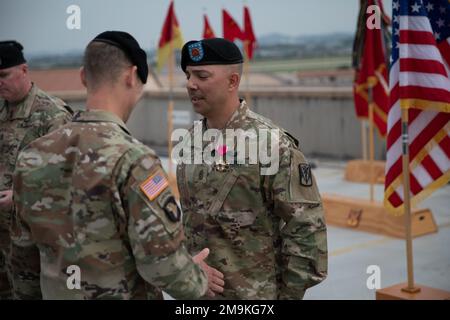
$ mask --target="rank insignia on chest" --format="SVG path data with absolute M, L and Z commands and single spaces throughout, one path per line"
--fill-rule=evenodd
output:
M 303 186 L 307 187 L 311 187 L 313 182 L 312 179 L 311 167 L 309 164 L 301 163 L 303 164 L 299 164 L 299 168 L 300 184 Z
M 216 161 L 214 165 L 214 169 L 219 172 L 224 172 L 229 170 L 230 167 L 231 166 L 222 160 L 218 160 L 220 161 Z

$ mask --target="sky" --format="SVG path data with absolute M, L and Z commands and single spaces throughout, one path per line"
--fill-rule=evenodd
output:
M 146 50 L 157 47 L 161 30 L 170 0 L 0 0 L 0 41 L 13 39 L 22 43 L 25 48 L 25 54 L 33 55 L 40 54 L 63 54 L 83 50 L 87 43 L 98 34 L 106 30 L 122 30 L 131 33 Z M 207 0 L 175 0 L 175 10 L 185 41 L 201 38 L 203 26 L 203 14 L 207 14 L 211 25 L 217 36 L 222 36 L 221 8 L 226 9 L 242 26 L 244 4 L 249 7 L 256 37 L 273 33 L 280 33 L 293 36 L 324 34 L 337 32 L 354 33 L 359 8 L 359 0 Z M 76 5 L 80 8 L 81 28 L 72 30 L 67 28 L 66 22 L 70 15 L 66 10 L 70 5 Z M 385 0 L 385 5 L 389 14 L 392 0 Z

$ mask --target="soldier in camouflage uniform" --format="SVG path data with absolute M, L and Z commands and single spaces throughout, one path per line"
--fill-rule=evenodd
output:
M 0 234 L 0 298 L 11 298 L 11 279 L 7 279 L 6 264 L 10 243 L 10 227 L 12 211 L 12 178 L 18 153 L 30 142 L 60 127 L 70 120 L 72 113 L 70 109 L 63 101 L 44 92 L 31 82 L 28 75 L 28 68 L 22 53 L 22 46 L 14 41 L 2 41 L 0 45 L 0 98 L 5 100 L 0 102 Z
M 108 31 L 97 36 L 86 48 L 81 78 L 87 89 L 87 110 L 76 113 L 69 124 L 32 143 L 20 153 L 14 177 L 14 195 L 16 210 L 13 233 L 12 259 L 23 262 L 14 264 L 13 273 L 15 283 L 18 283 L 17 298 L 38 298 L 41 290 L 43 299 L 135 299 L 162 298 L 160 288 L 176 298 L 192 299 L 222 291 L 223 275 L 205 264 L 203 260 L 207 255 L 207 248 L 194 258 L 186 251 L 181 221 L 181 211 L 175 201 L 159 159 L 153 151 L 132 137 L 124 122 L 128 119 L 132 109 L 140 97 L 148 74 L 146 55 L 134 38 L 126 32 Z M 38 273 L 40 267 L 40 283 L 27 275 Z M 74 272 L 78 272 L 78 281 Z
M 311 167 L 300 150 L 297 140 L 267 119 L 250 110 L 245 102 L 238 99 L 238 88 L 242 70 L 242 56 L 235 44 L 222 38 L 188 42 L 183 46 L 181 65 L 187 77 L 187 89 L 195 111 L 205 117 L 191 128 L 190 134 L 181 141 L 182 147 L 176 146 L 180 158 L 177 170 L 177 179 L 189 251 L 195 252 L 206 246 L 210 248 L 211 253 L 206 262 L 224 273 L 225 291 L 217 298 L 234 299 L 302 299 L 306 289 L 323 281 L 327 274 L 327 242 L 323 208 L 316 182 L 311 172 Z M 235 142 L 210 148 L 222 154 L 214 163 L 188 164 L 184 152 L 194 157 L 199 146 L 191 141 L 203 141 L 202 135 L 210 128 L 218 129 L 227 138 L 227 129 L 241 129 L 243 133 L 252 131 L 259 135 L 259 129 L 266 129 L 272 134 L 279 130 L 278 146 L 279 154 L 277 161 L 278 170 L 272 174 L 261 174 L 262 163 L 251 164 L 247 161 L 243 165 L 229 159 L 236 156 Z M 270 150 L 276 150 L 275 144 L 270 146 Z M 247 147 L 253 142 L 248 138 Z M 202 146 L 205 155 L 205 141 Z M 190 148 L 185 145 L 190 141 Z M 249 158 L 248 150 L 245 159 Z

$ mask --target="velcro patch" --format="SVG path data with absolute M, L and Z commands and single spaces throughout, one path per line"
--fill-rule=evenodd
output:
M 299 168 L 300 184 L 303 186 L 307 187 L 311 187 L 313 183 L 312 178 L 311 167 L 309 164 L 305 163 L 301 163 L 300 165 L 299 163 Z
M 171 193 L 167 193 L 167 197 L 163 196 L 158 199 L 158 203 L 164 211 L 168 219 L 173 222 L 179 222 L 181 219 L 181 211 L 176 202 L 175 199 Z
M 169 186 L 169 183 L 164 174 L 164 173 L 159 170 L 157 172 L 152 175 L 148 177 L 145 181 L 140 184 L 140 188 L 142 192 L 146 195 L 149 200 L 152 201 L 163 191 Z

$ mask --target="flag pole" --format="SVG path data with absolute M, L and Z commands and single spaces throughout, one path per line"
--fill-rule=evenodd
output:
M 369 125 L 369 157 L 370 191 L 370 201 L 373 202 L 374 200 L 374 132 L 373 117 L 374 119 L 373 110 L 373 88 L 371 84 L 369 84 L 368 91 Z
M 367 124 L 366 120 L 362 119 L 361 122 L 361 133 L 362 151 L 362 159 L 366 161 L 368 159 L 367 152 Z
M 244 42 L 244 61 L 243 70 L 245 81 L 246 91 L 245 98 L 247 105 L 250 105 L 251 104 L 250 99 L 250 94 L 249 89 L 250 91 L 250 87 L 249 82 L 250 84 L 249 77 L 249 60 L 247 50 L 246 50 L 249 43 L 248 39 L 247 41 L 246 39 Z
M 171 136 L 173 129 L 173 114 L 174 104 L 173 97 L 174 75 L 174 49 L 173 38 L 169 43 L 170 52 L 169 56 L 168 67 L 169 92 L 169 100 L 167 116 L 168 128 L 168 152 L 169 166 L 168 171 L 170 178 L 172 174 L 172 143 Z
M 415 287 L 414 282 L 413 257 L 412 239 L 411 220 L 410 191 L 410 181 L 409 158 L 409 148 L 408 125 L 408 109 L 402 108 L 401 116 L 402 122 L 402 160 L 403 170 L 404 207 L 406 238 L 407 266 L 407 275 L 408 279 L 407 286 L 401 290 L 410 293 L 416 293 L 420 291 L 420 287 Z

